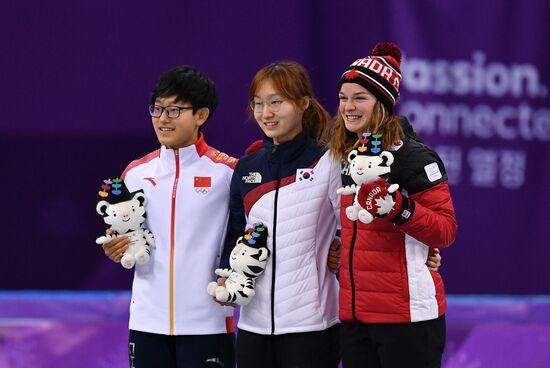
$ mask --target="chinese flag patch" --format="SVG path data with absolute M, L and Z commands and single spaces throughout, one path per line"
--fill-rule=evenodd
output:
M 201 177 L 195 176 L 194 181 L 194 186 L 195 188 L 200 187 L 202 188 L 207 187 L 211 187 L 211 177 Z

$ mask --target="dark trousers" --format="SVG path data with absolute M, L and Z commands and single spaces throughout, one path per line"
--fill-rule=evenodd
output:
M 234 334 L 192 335 L 171 336 L 130 330 L 129 341 L 129 356 L 131 368 L 195 368 L 218 367 L 235 368 L 234 339 Z
M 339 324 L 326 330 L 322 331 L 276 335 L 260 335 L 239 329 L 237 336 L 237 368 L 338 368 L 339 359 Z
M 419 322 L 398 324 L 385 324 L 341 323 L 341 336 L 342 362 L 344 368 L 408 368 L 441 367 L 441 361 L 445 343 L 446 334 L 445 315 L 433 320 Z

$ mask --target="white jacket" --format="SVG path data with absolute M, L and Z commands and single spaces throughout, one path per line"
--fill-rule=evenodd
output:
M 227 332 L 232 322 L 230 317 L 226 328 L 226 316 L 232 315 L 232 308 L 225 308 L 215 303 L 206 291 L 207 284 L 217 278 L 213 272 L 219 263 L 228 221 L 228 201 L 230 180 L 236 160 L 206 145 L 201 134 L 199 140 L 193 145 L 176 150 L 163 147 L 130 164 L 123 175 L 126 185 L 131 192 L 142 188 L 148 200 L 146 208 L 147 218 L 146 225 L 155 236 L 156 248 L 152 252 L 150 262 L 144 266 L 136 265 L 130 309 L 130 329 L 146 332 L 169 335 L 214 334 Z
M 231 221 L 232 231 L 236 232 L 245 220 L 249 225 L 260 221 L 267 226 L 269 236 L 267 244 L 271 252 L 265 272 L 256 280 L 255 295 L 248 305 L 241 307 L 238 329 L 266 335 L 316 331 L 327 329 L 338 322 L 338 282 L 335 275 L 328 270 L 327 259 L 331 243 L 335 236 L 339 214 L 339 196 L 335 193 L 341 185 L 340 163 L 304 133 L 292 140 L 275 147 L 266 139 L 263 149 L 241 159 L 235 169 L 231 190 Z

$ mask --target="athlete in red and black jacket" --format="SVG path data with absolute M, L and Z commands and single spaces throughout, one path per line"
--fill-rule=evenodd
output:
M 357 195 L 357 205 L 374 217 L 373 221 L 363 212 L 360 218 L 366 222 L 348 220 L 346 209 L 353 204 L 353 194 L 343 195 L 341 199 L 342 253 L 340 274 L 339 315 L 341 322 L 341 344 L 343 365 L 350 368 L 369 366 L 388 368 L 401 367 L 440 367 L 445 343 L 445 316 L 446 304 L 443 283 L 439 274 L 426 266 L 426 260 L 433 248 L 445 248 L 455 241 L 457 224 L 444 165 L 437 153 L 425 145 L 414 133 L 409 123 L 403 118 L 394 115 L 393 108 L 399 96 L 401 51 L 394 43 L 379 43 L 373 50 L 372 55 L 357 59 L 343 73 L 340 80 L 338 113 L 334 122 L 334 133 L 330 146 L 336 157 L 344 161 L 363 139 L 377 147 L 372 153 L 390 151 L 394 159 L 384 163 L 391 166 L 387 181 L 363 183 Z M 345 167 L 342 176 L 343 185 L 354 184 Z M 399 189 L 390 188 L 388 183 L 399 184 Z
M 457 224 L 444 166 L 437 153 L 425 145 L 414 133 L 407 120 L 402 120 L 405 136 L 401 145 L 394 145 L 392 152 L 394 159 L 388 181 L 399 184 L 401 189 L 408 194 L 408 208 L 412 215 L 407 219 L 399 216 L 392 221 L 388 219 L 378 219 L 367 225 L 359 221 L 352 222 L 345 216 L 345 208 L 353 203 L 353 195 L 342 195 L 341 215 L 343 248 L 340 275 L 340 319 L 344 321 L 359 321 L 367 323 L 401 323 L 434 319 L 444 314 L 446 307 L 443 283 L 439 273 L 429 271 L 425 264 L 430 248 L 443 248 L 454 242 Z M 355 184 L 347 170 L 342 170 L 342 185 Z

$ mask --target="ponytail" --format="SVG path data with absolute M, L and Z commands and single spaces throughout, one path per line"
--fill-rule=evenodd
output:
M 303 122 L 307 130 L 308 134 L 320 144 L 327 145 L 329 140 L 330 122 L 330 114 L 326 111 L 315 97 L 309 97 L 309 107 L 304 111 L 303 118 Z

